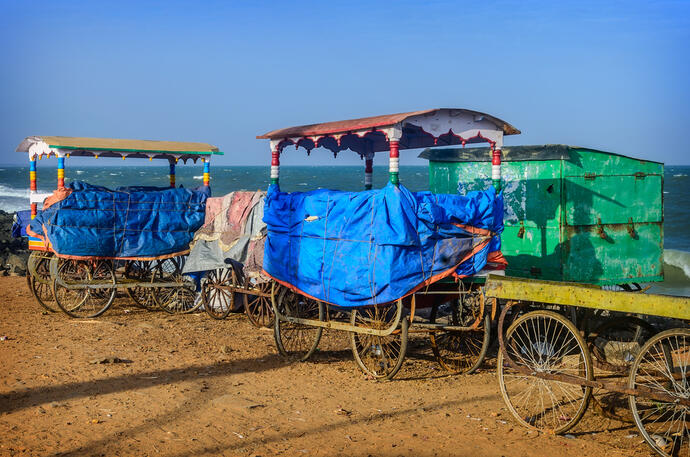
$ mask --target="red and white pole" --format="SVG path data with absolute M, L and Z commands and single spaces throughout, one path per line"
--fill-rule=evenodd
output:
M 365 176 L 364 178 L 365 190 L 372 190 L 373 172 L 373 158 L 365 158 Z
M 270 174 L 270 178 L 271 184 L 278 184 L 279 182 L 280 155 L 279 151 L 276 147 L 276 149 L 272 151 L 271 169 Z
M 397 186 L 399 183 L 399 141 L 390 141 L 389 164 L 389 182 Z
M 497 192 L 500 192 L 501 188 L 501 148 L 492 148 L 492 181 L 493 185 Z

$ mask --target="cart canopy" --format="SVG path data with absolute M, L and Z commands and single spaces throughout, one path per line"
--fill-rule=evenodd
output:
M 471 275 L 485 268 L 490 254 L 499 252 L 503 213 L 502 195 L 497 195 L 494 188 L 465 195 L 442 195 L 425 192 L 412 193 L 404 187 L 390 184 L 383 189 L 361 192 L 318 190 L 302 193 L 284 193 L 275 184 L 269 188 L 264 209 L 264 218 L 268 231 L 264 254 L 263 268 L 267 274 L 284 285 L 303 294 L 336 306 L 349 307 L 388 303 L 401 298 L 433 282 L 454 274 L 461 276 Z
M 62 190 L 58 190 L 47 200 L 42 212 L 29 224 L 28 234 L 41 238 L 58 256 L 70 258 L 104 258 L 151 259 L 168 257 L 185 253 L 188 249 L 195 232 L 204 222 L 206 200 L 208 196 L 208 186 L 193 190 L 181 188 L 125 187 L 114 190 L 75 181 Z

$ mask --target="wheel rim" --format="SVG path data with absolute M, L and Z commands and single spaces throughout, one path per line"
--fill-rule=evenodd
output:
M 432 349 L 440 365 L 446 370 L 455 374 L 468 374 L 473 372 L 481 365 L 488 349 L 490 337 L 490 319 L 487 314 L 481 323 L 475 331 L 446 331 L 431 333 L 429 336 Z M 479 300 L 479 294 L 470 294 L 469 298 L 464 296 L 459 300 L 455 300 L 450 303 L 434 306 L 430 316 L 430 323 L 459 326 L 470 326 L 480 319 L 482 310 Z
M 225 269 L 217 269 L 210 272 L 202 289 L 203 293 L 204 308 L 211 317 L 217 319 L 222 319 L 226 318 L 235 305 L 236 293 L 222 287 L 238 285 L 233 267 Z
M 55 280 L 54 285 L 54 293 L 58 306 L 70 316 L 80 318 L 90 318 L 99 316 L 107 310 L 114 299 L 116 291 L 113 287 L 70 289 L 60 286 Z M 58 270 L 58 275 L 64 283 L 70 285 L 91 284 L 102 284 L 106 286 L 115 285 L 115 276 L 110 262 L 105 260 L 96 262 L 67 260 L 62 263 Z
M 303 324 L 288 322 L 276 318 L 274 326 L 274 335 L 279 352 L 284 356 L 303 361 L 307 360 L 316 350 L 322 333 L 322 328 Z M 283 287 L 277 298 L 278 308 L 284 316 L 323 320 L 324 305 L 320 302 L 295 293 Z
M 274 323 L 274 315 L 270 295 L 272 286 L 270 281 L 267 282 L 259 283 L 255 286 L 257 292 L 261 293 L 263 295 L 251 295 L 247 297 L 247 302 L 245 308 L 247 316 L 252 324 L 258 327 L 265 327 L 270 328 Z
M 354 332 L 351 333 L 351 342 L 353 354 L 358 365 L 362 371 L 375 378 L 392 378 L 400 368 L 404 359 L 407 345 L 407 335 L 408 321 L 404 317 L 401 321 L 401 328 L 386 336 L 380 336 Z M 389 328 L 392 324 L 396 315 L 396 306 L 402 306 L 399 302 L 395 305 L 387 306 L 375 306 L 353 310 L 351 316 L 351 324 L 360 327 L 381 330 Z
M 191 277 L 182 274 L 182 269 L 185 261 L 183 257 L 175 257 L 157 261 L 154 269 L 154 273 L 152 277 L 152 283 L 168 282 L 172 286 L 155 288 L 153 294 L 154 301 L 158 307 L 171 314 L 181 314 L 193 312 L 199 308 L 203 301 L 200 296 L 197 300 L 196 289 L 196 285 Z
M 150 282 L 153 274 L 154 263 L 150 261 L 131 261 L 126 263 L 124 277 L 141 283 Z M 153 295 L 153 289 L 149 287 L 133 287 L 125 289 L 131 300 L 139 307 L 149 310 L 156 309 L 156 304 Z
M 50 259 L 49 261 L 50 254 L 42 253 L 32 252 L 30 256 L 34 266 L 35 275 L 27 274 L 27 277 L 30 289 L 35 299 L 42 307 L 51 312 L 56 312 L 60 310 L 55 301 L 49 267 Z
M 538 372 L 559 375 L 567 374 L 583 380 L 592 380 L 591 360 L 584 341 L 573 324 L 558 314 L 545 311 L 534 311 L 519 317 L 507 331 L 505 339 L 505 348 L 511 358 L 518 366 L 527 368 L 531 372 Z M 513 415 L 519 422 L 527 427 L 558 434 L 566 431 L 576 424 L 585 412 L 591 393 L 591 388 L 554 380 L 548 380 L 522 374 L 507 366 L 501 350 L 498 360 L 499 383 L 504 400 Z
M 649 340 L 642 349 L 631 370 L 629 384 L 632 389 L 642 387 L 678 398 L 690 399 L 690 329 L 675 329 L 663 332 Z M 674 402 L 663 401 L 636 396 L 630 396 L 630 405 L 635 422 L 647 443 L 659 454 L 665 456 L 690 456 L 690 433 L 687 422 L 690 417 L 690 408 Z

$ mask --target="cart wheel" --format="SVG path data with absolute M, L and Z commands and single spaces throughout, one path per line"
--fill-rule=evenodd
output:
M 209 273 L 205 282 L 202 287 L 202 293 L 204 308 L 210 317 L 220 320 L 225 319 L 234 308 L 236 299 L 237 293 L 231 290 L 224 289 L 226 286 L 240 286 L 234 267 L 213 270 Z
M 53 283 L 53 291 L 58 306 L 68 315 L 75 318 L 92 318 L 97 317 L 104 313 L 112 304 L 116 293 L 115 287 L 86 287 L 74 289 L 70 289 L 60 285 L 56 279 Z M 112 286 L 116 284 L 116 280 L 111 261 L 105 260 L 93 261 L 65 260 L 60 262 L 58 269 L 58 276 L 66 285 L 94 286 L 100 284 L 104 286 Z
M 409 322 L 407 318 L 402 317 L 400 327 L 388 336 L 378 336 L 354 332 L 350 333 L 352 351 L 356 362 L 362 371 L 371 376 L 378 379 L 392 379 L 401 367 L 406 353 L 407 346 Z M 395 319 L 397 308 L 403 305 L 400 299 L 395 305 L 381 306 L 374 306 L 352 310 L 350 320 L 351 324 L 358 327 L 378 329 L 382 330 L 390 327 Z
M 128 261 L 125 265 L 124 275 L 126 279 L 134 280 L 139 283 L 150 282 L 153 274 L 154 264 L 152 261 L 140 261 Z M 157 306 L 154 299 L 154 290 L 149 287 L 133 287 L 126 289 L 127 294 L 136 305 L 147 310 L 153 310 Z
M 271 291 L 272 285 L 271 281 L 268 281 L 255 284 L 256 291 L 261 295 L 248 295 L 246 298 L 245 312 L 251 323 L 257 327 L 264 327 L 269 328 L 273 326 L 275 318 L 271 301 Z
M 690 328 L 663 331 L 650 339 L 642 348 L 631 368 L 629 379 L 629 387 L 633 389 L 641 387 L 680 399 L 690 399 Z M 640 396 L 630 396 L 629 401 L 635 423 L 646 441 L 661 456 L 690 456 L 690 432 L 687 424 L 690 419 L 690 407 L 678 403 L 647 398 Z
M 655 331 L 651 325 L 640 318 L 629 316 L 623 316 L 608 319 L 589 334 L 587 340 L 589 349 L 594 356 L 595 365 L 603 369 L 620 373 L 625 373 L 638 355 L 643 344 L 654 335 Z
M 27 282 L 32 293 L 37 302 L 45 309 L 50 312 L 56 312 L 60 310 L 55 301 L 53 293 L 52 280 L 49 269 L 50 258 L 53 253 L 45 252 L 39 252 L 33 251 L 30 255 L 28 262 L 29 266 L 27 273 Z M 32 270 L 35 274 L 31 274 Z
M 274 335 L 278 351 L 281 355 L 302 361 L 306 361 L 316 350 L 322 334 L 322 328 L 311 326 L 307 324 L 294 323 L 275 318 Z M 277 294 L 276 305 L 283 316 L 292 317 L 323 320 L 325 312 L 325 306 L 322 302 L 297 294 L 282 286 Z
M 516 319 L 506 333 L 504 344 L 508 354 L 518 367 L 527 369 L 532 373 L 543 373 L 555 375 L 569 375 L 585 380 L 593 380 L 592 362 L 584 340 L 572 322 L 560 315 L 550 311 L 532 311 Z M 543 379 L 524 374 L 507 365 L 508 361 L 504 359 L 503 351 L 499 351 L 497 367 L 501 393 L 506 404 L 519 423 L 530 428 L 557 434 L 567 431 L 578 422 L 586 410 L 591 394 L 592 388 L 560 381 Z
M 184 264 L 184 260 L 180 257 L 176 257 L 159 261 L 154 269 L 154 273 L 151 280 L 152 283 L 163 282 L 172 284 L 170 286 L 154 288 L 153 298 L 157 306 L 171 314 L 182 314 L 194 312 L 201 306 L 203 299 L 196 300 L 196 285 L 193 279 L 186 275 L 182 274 L 182 268 Z
M 444 331 L 430 333 L 429 337 L 432 349 L 440 365 L 446 370 L 454 374 L 469 374 L 475 371 L 482 363 L 487 353 L 490 341 L 491 321 L 489 314 L 485 313 L 484 317 L 480 316 L 481 309 L 479 301 L 482 297 L 477 293 L 460 296 L 460 300 L 454 300 L 448 303 L 433 306 L 430 316 L 430 323 L 458 326 L 471 326 L 479 320 L 481 322 L 476 331 Z

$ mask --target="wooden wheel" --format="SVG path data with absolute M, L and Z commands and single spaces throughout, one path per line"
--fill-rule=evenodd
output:
M 488 350 L 490 339 L 491 321 L 488 313 L 482 314 L 483 310 L 480 301 L 483 296 L 477 291 L 469 294 L 462 294 L 459 299 L 443 304 L 433 306 L 430 317 L 430 322 L 438 324 L 467 327 L 479 323 L 477 329 L 473 331 L 448 331 L 434 332 L 429 335 L 432 349 L 440 365 L 446 370 L 455 374 L 468 374 L 474 372 L 482 363 Z
M 273 326 L 275 317 L 271 301 L 271 297 L 272 281 L 258 282 L 254 288 L 260 295 L 248 295 L 246 298 L 245 312 L 251 323 L 257 327 L 264 327 L 269 328 Z
M 151 281 L 152 283 L 165 282 L 172 284 L 171 286 L 155 288 L 153 295 L 155 303 L 162 309 L 171 314 L 182 314 L 194 312 L 202 305 L 202 299 L 196 300 L 196 285 L 193 279 L 186 275 L 182 274 L 182 269 L 184 262 L 183 258 L 178 257 L 157 261 Z
M 322 334 L 322 328 L 299 323 L 290 322 L 275 318 L 274 329 L 274 336 L 278 350 L 281 355 L 301 361 L 306 361 L 316 350 Z M 277 293 L 276 305 L 281 314 L 288 317 L 324 320 L 324 303 L 297 294 L 282 286 Z
M 66 286 L 83 286 L 72 289 L 64 286 L 58 282 L 57 277 L 53 282 L 53 292 L 58 306 L 69 316 L 77 318 L 92 318 L 100 316 L 112 305 L 116 292 L 115 285 L 116 281 L 111 261 L 105 260 L 93 261 L 65 260 L 60 262 L 57 272 L 60 279 Z
M 124 277 L 128 279 L 134 280 L 141 283 L 145 283 L 150 282 L 153 275 L 154 266 L 154 262 L 150 261 L 140 261 L 128 261 L 125 265 Z M 126 289 L 127 294 L 136 305 L 147 310 L 154 310 L 157 306 L 154 297 L 154 290 L 149 287 L 133 287 Z
M 28 263 L 27 282 L 32 294 L 40 306 L 50 312 L 56 312 L 60 310 L 55 301 L 52 284 L 52 280 L 49 269 L 50 258 L 53 253 L 32 251 L 29 257 Z
M 227 268 L 212 270 L 208 275 L 202 287 L 202 298 L 205 310 L 212 318 L 220 320 L 226 318 L 235 308 L 237 293 L 231 290 L 226 289 L 225 287 L 237 287 L 241 285 L 234 268 L 231 266 Z
M 399 329 L 395 330 L 392 334 L 385 336 L 379 336 L 353 332 L 350 335 L 352 351 L 356 362 L 361 370 L 372 377 L 379 379 L 392 379 L 401 367 L 406 353 L 409 322 L 407 318 L 402 318 Z M 382 330 L 390 327 L 396 317 L 397 307 L 403 307 L 400 300 L 393 305 L 374 306 L 352 310 L 350 321 L 353 326 Z
M 593 375 L 591 358 L 584 341 L 577 329 L 571 322 L 559 314 L 549 311 L 533 311 L 521 316 L 513 322 L 506 333 L 504 344 L 508 354 L 518 367 L 527 369 L 529 373 L 542 373 L 554 375 L 569 375 L 581 380 L 593 380 Z M 575 425 L 585 412 L 591 395 L 591 387 L 554 380 L 549 380 L 521 373 L 509 365 L 500 350 L 497 365 L 501 393 L 506 404 L 517 421 L 527 427 L 556 434 L 565 432 Z
M 690 399 L 690 329 L 680 328 L 662 332 L 650 339 L 642 348 L 631 368 L 629 379 L 629 388 L 644 388 L 680 399 Z M 659 455 L 686 457 L 690 456 L 690 431 L 687 424 L 690 419 L 690 407 L 678 403 L 637 396 L 630 396 L 629 401 L 635 423 L 646 441 Z

